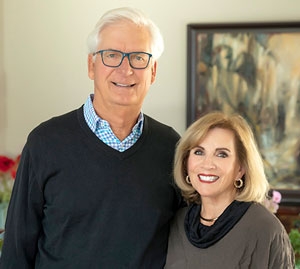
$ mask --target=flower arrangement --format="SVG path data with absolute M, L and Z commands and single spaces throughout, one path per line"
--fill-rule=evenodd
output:
M 0 155 L 0 254 L 1 252 L 3 241 L 3 236 L 4 226 L 6 218 L 8 204 L 10 200 L 11 195 L 15 177 L 16 177 L 16 173 L 19 163 L 20 159 L 20 155 L 13 159 L 6 156 Z
M 289 233 L 289 237 L 293 248 L 295 253 L 296 269 L 300 269 L 300 220 L 296 220 L 294 223 L 294 229 L 293 227 Z
M 20 159 L 20 155 L 13 159 L 6 156 L 0 155 L 0 203 L 10 202 L 9 201 L 10 199 L 13 186 L 15 177 L 16 177 L 16 173 L 19 163 Z
M 265 207 L 271 211 L 271 212 L 275 214 L 278 211 L 280 202 L 281 202 L 282 196 L 280 192 L 275 190 L 271 190 L 270 197 L 269 197 L 266 199 L 265 199 L 264 203 L 263 203 Z

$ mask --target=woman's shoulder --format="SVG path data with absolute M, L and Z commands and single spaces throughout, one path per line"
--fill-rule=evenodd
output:
M 253 203 L 249 208 L 246 214 L 245 215 L 245 221 L 247 221 L 248 222 L 250 226 L 255 227 L 272 232 L 273 231 L 279 232 L 284 230 L 284 227 L 280 221 L 275 214 L 269 211 L 266 207 L 261 204 L 257 203 Z M 263 229 L 264 226 L 267 229 Z
M 176 214 L 175 215 L 174 220 L 175 222 L 180 221 L 185 218 L 187 212 L 189 207 L 187 206 L 185 206 L 177 210 Z
M 171 223 L 171 225 L 173 229 L 182 230 L 184 226 L 183 223 L 189 207 L 188 206 L 184 206 L 177 210 L 176 214 L 175 214 Z

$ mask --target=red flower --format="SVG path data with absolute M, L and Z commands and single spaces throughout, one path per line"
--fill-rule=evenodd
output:
M 0 172 L 4 172 L 4 173 L 8 171 L 15 165 L 15 161 L 14 160 L 9 158 L 5 156 L 0 156 Z

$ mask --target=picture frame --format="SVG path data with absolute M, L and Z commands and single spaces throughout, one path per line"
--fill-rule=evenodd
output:
M 187 116 L 186 121 L 187 127 L 203 114 L 213 110 L 219 110 L 227 112 L 236 112 L 242 115 L 249 123 L 252 128 L 263 158 L 268 179 L 273 188 L 282 192 L 282 205 L 298 207 L 300 213 L 300 48 L 300 22 L 256 22 L 254 23 L 226 23 L 208 24 L 192 23 L 187 25 Z

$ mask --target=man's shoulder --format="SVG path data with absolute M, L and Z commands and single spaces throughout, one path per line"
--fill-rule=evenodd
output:
M 169 137 L 174 137 L 175 139 L 179 139 L 180 137 L 179 133 L 172 127 L 153 118 L 147 115 L 144 115 L 145 121 L 145 128 L 149 128 L 149 130 L 153 130 L 161 135 L 165 135 Z
M 29 133 L 28 137 L 27 142 L 39 141 L 41 140 L 45 142 L 53 137 L 56 141 L 59 137 L 63 139 L 67 137 L 71 134 L 73 135 L 76 134 L 79 127 L 80 126 L 78 118 L 80 114 L 80 108 L 61 115 L 53 117 L 41 123 L 37 126 Z
M 52 128 L 53 129 L 57 130 L 57 128 L 65 127 L 66 128 L 70 126 L 76 122 L 77 120 L 78 110 L 80 109 L 76 109 L 74 110 L 61 115 L 55 116 L 49 119 L 44 121 L 34 128 L 31 133 L 49 132 Z

